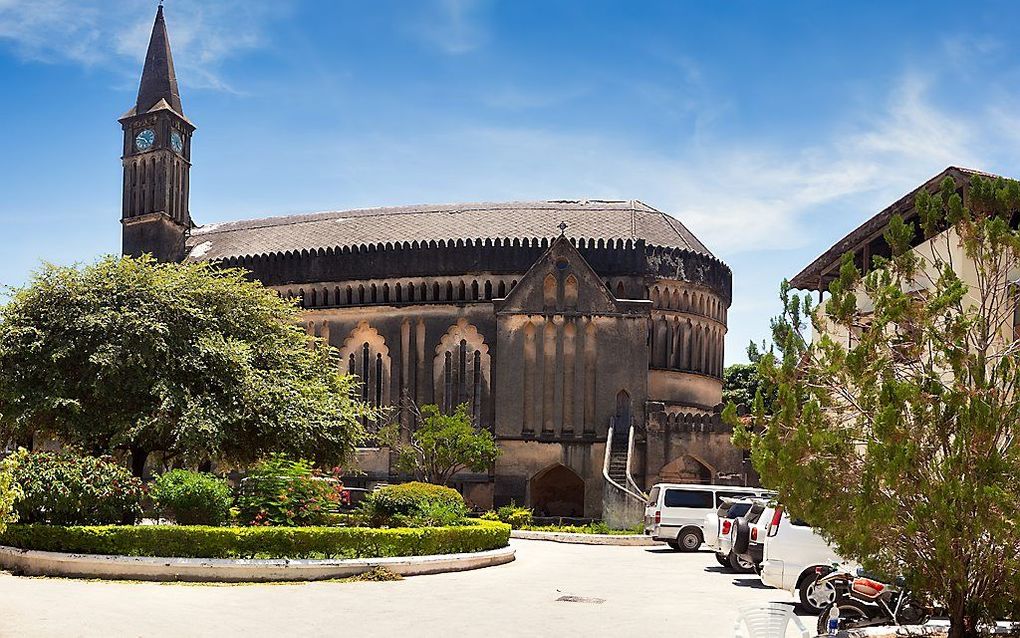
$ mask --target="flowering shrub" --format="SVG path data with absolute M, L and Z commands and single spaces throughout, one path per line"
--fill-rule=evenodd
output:
M 229 485 L 223 480 L 211 475 L 180 469 L 176 469 L 161 475 L 155 480 L 150 489 L 150 495 L 162 514 L 182 525 L 221 525 L 229 520 L 232 497 Z
M 27 453 L 22 448 L 15 453 L 0 461 L 0 534 L 4 531 L 8 523 L 12 523 L 18 521 L 18 515 L 14 504 L 24 495 L 16 479 L 15 470 Z
M 242 524 L 260 526 L 295 526 L 324 524 L 330 514 L 336 513 L 341 505 L 349 504 L 349 494 L 339 480 L 340 468 L 334 468 L 331 476 L 323 476 L 309 461 L 292 459 L 280 454 L 275 454 L 253 466 L 241 484 L 237 497 L 238 518 Z
M 25 523 L 72 524 L 96 525 L 118 523 L 134 523 L 141 514 L 141 500 L 144 488 L 141 481 L 109 457 L 100 458 L 64 452 L 42 452 L 25 455 L 15 470 L 15 476 L 24 496 L 15 506 L 19 519 Z

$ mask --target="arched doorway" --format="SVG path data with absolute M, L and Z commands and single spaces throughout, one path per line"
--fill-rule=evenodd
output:
M 659 471 L 659 482 L 684 483 L 712 483 L 713 470 L 700 460 L 692 455 L 684 455 L 675 459 L 666 465 Z
M 539 516 L 584 517 L 584 481 L 579 475 L 569 468 L 560 463 L 537 474 L 531 479 L 530 488 L 530 496 L 531 506 Z

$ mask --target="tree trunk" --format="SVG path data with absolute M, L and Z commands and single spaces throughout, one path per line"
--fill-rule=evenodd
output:
M 138 447 L 131 447 L 131 462 L 132 474 L 136 477 L 143 478 L 146 464 L 149 455 L 149 451 Z
M 950 596 L 949 605 L 949 612 L 950 626 L 948 638 L 968 638 L 976 634 L 969 625 L 966 613 L 966 596 L 955 593 Z

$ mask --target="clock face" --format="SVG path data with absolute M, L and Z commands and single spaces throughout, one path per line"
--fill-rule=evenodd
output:
M 136 136 L 135 141 L 136 148 L 140 151 L 145 151 L 152 147 L 155 141 L 155 134 L 153 130 L 149 129 L 145 129 Z
M 176 131 L 171 131 L 170 140 L 172 149 L 180 155 L 183 151 L 184 144 L 182 136 Z

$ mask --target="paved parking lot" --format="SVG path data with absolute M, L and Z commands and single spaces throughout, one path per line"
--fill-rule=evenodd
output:
M 664 636 L 697 637 L 732 636 L 738 607 L 776 602 L 793 605 L 789 593 L 765 588 L 755 575 L 735 575 L 723 572 L 709 551 L 683 555 L 659 548 L 568 545 L 541 541 L 513 540 L 518 559 L 512 564 L 469 572 L 416 577 L 397 582 L 216 586 L 180 584 L 130 583 L 15 577 L 0 571 L 0 636 L 217 636 L 455 636 Z M 806 627 L 813 628 L 814 618 L 803 618 Z

